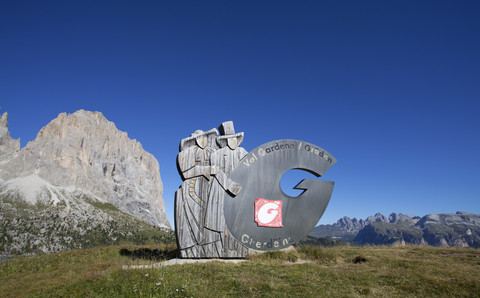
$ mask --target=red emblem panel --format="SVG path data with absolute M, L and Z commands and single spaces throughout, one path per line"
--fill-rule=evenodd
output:
M 269 200 L 262 198 L 258 198 L 255 202 L 255 221 L 258 226 L 271 227 L 283 227 L 282 216 L 282 200 Z

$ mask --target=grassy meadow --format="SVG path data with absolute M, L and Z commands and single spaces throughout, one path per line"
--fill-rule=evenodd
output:
M 153 264 L 176 256 L 175 245 L 151 245 L 147 246 L 115 246 L 69 251 L 33 257 L 19 257 L 3 259 L 0 264 L 0 297 L 34 296 L 39 297 L 51 296 L 86 297 L 131 297 L 135 296 L 150 297 L 199 297 L 254 296 L 264 297 L 375 296 L 399 297 L 408 296 L 453 296 L 476 297 L 480 296 L 480 249 L 462 248 L 402 247 L 358 247 L 352 246 L 318 247 L 306 246 L 287 252 L 270 252 L 252 257 L 244 262 L 237 264 L 214 262 L 199 264 L 176 265 L 151 269 L 121 269 L 125 265 Z

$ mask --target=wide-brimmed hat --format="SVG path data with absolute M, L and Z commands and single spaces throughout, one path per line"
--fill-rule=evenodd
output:
M 235 133 L 234 124 L 233 126 L 233 121 L 226 121 L 221 124 L 218 129 L 219 130 L 221 135 L 217 137 L 217 142 L 219 146 L 223 148 L 227 145 L 227 139 L 232 138 L 237 138 L 237 142 L 238 146 L 243 142 L 244 134 L 243 132 L 237 133 Z
M 208 136 L 213 135 L 216 137 L 218 136 L 218 132 L 217 129 L 213 128 L 207 131 L 198 130 L 191 134 L 190 137 L 185 138 L 181 140 L 179 148 L 180 152 L 181 151 L 187 148 L 195 145 L 196 139 L 197 138 L 201 136 Z

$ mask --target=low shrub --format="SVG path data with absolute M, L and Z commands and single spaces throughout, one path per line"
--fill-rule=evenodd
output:
M 359 255 L 355 257 L 355 259 L 354 257 L 352 261 L 354 264 L 363 263 L 367 261 L 366 257 L 362 256 L 363 255 Z

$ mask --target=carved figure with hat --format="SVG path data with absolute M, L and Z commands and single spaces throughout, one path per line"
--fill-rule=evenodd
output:
M 180 151 L 177 158 L 177 168 L 184 181 L 175 195 L 175 225 L 177 228 L 177 243 L 180 249 L 182 257 L 189 258 L 196 258 L 205 257 L 205 246 L 210 246 L 205 240 L 205 229 L 204 225 L 207 202 L 211 183 L 211 175 L 210 156 L 218 147 L 216 140 L 219 134 L 215 128 L 205 132 L 201 130 L 196 131 L 180 142 Z
M 214 231 L 206 233 L 206 241 L 215 244 L 216 253 L 218 257 L 229 258 L 244 258 L 248 253 L 248 249 L 235 239 L 229 232 L 225 221 L 223 208 L 223 199 L 226 191 L 235 197 L 241 190 L 240 186 L 229 178 L 231 172 L 236 165 L 248 153 L 244 148 L 239 147 L 243 141 L 244 133 L 235 133 L 234 126 L 232 121 L 222 122 L 222 124 L 219 129 L 221 135 L 217 137 L 217 144 L 221 148 L 211 154 L 210 159 L 210 163 L 213 177 L 207 206 L 205 228 L 209 231 Z

